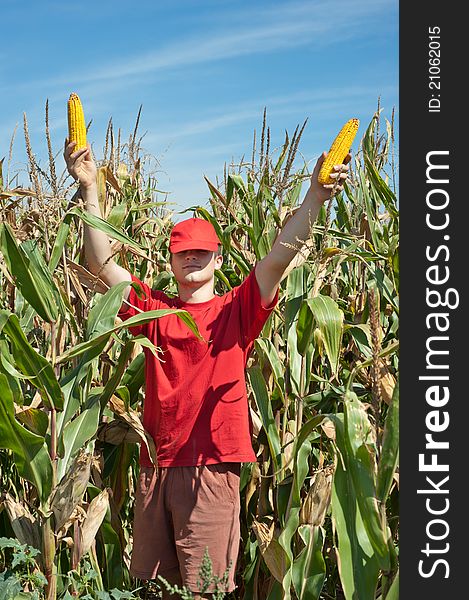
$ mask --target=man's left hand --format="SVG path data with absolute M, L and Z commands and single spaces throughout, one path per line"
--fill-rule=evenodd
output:
M 318 181 L 319 172 L 324 161 L 328 153 L 323 152 L 317 162 L 311 177 L 311 190 L 314 196 L 321 204 L 345 189 L 344 188 L 344 184 L 348 176 L 349 168 L 348 164 L 351 159 L 351 155 L 349 152 L 344 160 L 343 164 L 335 165 L 334 172 L 329 176 L 334 179 L 334 183 L 321 185 Z

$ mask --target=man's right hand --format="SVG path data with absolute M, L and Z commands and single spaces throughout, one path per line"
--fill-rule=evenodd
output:
M 65 139 L 64 150 L 64 157 L 68 171 L 75 180 L 78 180 L 82 188 L 91 188 L 96 185 L 97 168 L 91 153 L 91 148 L 88 143 L 86 148 L 74 152 L 74 148 L 77 142 L 68 142 L 68 139 Z

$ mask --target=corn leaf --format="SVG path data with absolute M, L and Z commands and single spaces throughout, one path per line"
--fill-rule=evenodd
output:
M 399 600 L 399 571 L 398 571 L 388 592 L 383 600 Z
M 296 327 L 297 335 L 297 348 L 299 353 L 303 356 L 305 356 L 308 347 L 311 342 L 315 325 L 312 311 L 311 311 L 307 302 L 302 302 L 298 315 L 298 319 Z
M 63 410 L 63 394 L 51 364 L 43 357 L 34 350 L 27 340 L 25 335 L 22 330 L 16 315 L 12 314 L 7 311 L 0 311 L 0 332 L 2 330 L 1 321 L 4 321 L 3 330 L 10 340 L 11 350 L 15 360 L 16 366 L 30 382 L 34 386 L 38 389 L 46 406 L 50 407 L 54 407 L 59 410 Z
M 284 520 L 284 526 L 279 538 L 279 542 L 285 551 L 286 557 L 286 573 L 282 583 L 285 600 L 290 600 L 291 596 L 290 591 L 290 586 L 292 582 L 292 570 L 293 558 L 292 541 L 299 526 L 299 519 L 302 502 L 301 497 L 301 489 L 309 470 L 308 458 L 311 451 L 311 440 L 312 434 L 324 418 L 324 415 L 318 415 L 307 421 L 300 430 L 294 442 L 294 447 L 292 452 L 294 465 L 293 470 L 293 479 L 289 501 L 286 513 L 281 515 Z
M 334 415 L 337 449 L 338 456 L 334 473 L 332 488 L 332 519 L 337 538 L 337 552 L 339 572 L 343 590 L 346 600 L 353 600 L 365 598 L 374 599 L 380 570 L 376 555 L 367 535 L 356 497 L 355 487 L 347 469 L 349 461 L 345 451 L 343 415 Z
M 58 311 L 49 282 L 38 268 L 28 257 L 24 250 L 17 243 L 12 230 L 8 223 L 4 223 L 0 232 L 0 249 L 4 257 L 7 267 L 23 297 L 27 300 L 41 318 L 48 322 L 54 322 L 58 316 Z
M 82 354 L 99 346 L 108 340 L 112 333 L 138 325 L 142 325 L 151 321 L 156 318 L 160 318 L 169 314 L 177 314 L 197 336 L 202 339 L 198 330 L 196 324 L 191 315 L 187 311 L 180 309 L 162 309 L 158 310 L 148 311 L 134 316 L 108 330 L 85 342 L 78 344 L 74 347 L 66 351 L 57 358 L 57 363 L 60 363 Z
M 133 404 L 138 398 L 138 392 L 144 383 L 145 377 L 144 369 L 145 357 L 143 353 L 140 353 L 129 365 L 123 375 L 120 383 L 128 389 L 130 398 L 130 403 Z
M 385 422 L 381 454 L 378 468 L 376 492 L 378 501 L 381 505 L 385 505 L 392 483 L 394 474 L 399 460 L 399 383 L 397 380 L 393 393 L 391 403 L 388 409 Z
M 51 274 L 51 271 L 38 247 L 36 240 L 26 240 L 21 246 L 30 261 L 30 268 L 33 268 L 34 272 L 38 274 L 41 279 L 50 290 L 52 292 L 54 303 L 61 315 L 65 316 L 67 313 L 67 309 L 61 294 Z
M 72 220 L 72 215 L 66 214 L 59 226 L 52 250 L 50 259 L 49 264 L 49 268 L 50 272 L 54 272 L 60 260 L 67 238 L 70 229 L 70 225 Z
M 337 376 L 339 369 L 339 363 L 343 330 L 344 314 L 339 308 L 336 302 L 327 296 L 319 295 L 314 298 L 308 299 L 305 301 L 311 312 L 321 332 L 326 353 L 332 368 L 333 374 Z
M 14 452 L 16 466 L 21 477 L 28 480 L 36 487 L 42 507 L 45 506 L 51 490 L 52 474 L 52 465 L 44 437 L 34 434 L 26 429 L 16 421 L 12 394 L 5 376 L 0 373 L 0 446 Z
M 42 437 L 46 436 L 49 424 L 49 420 L 48 416 L 43 410 L 36 408 L 30 408 L 17 413 L 15 414 L 18 421 L 27 427 L 27 429 Z
M 292 580 L 298 600 L 318 600 L 325 580 L 326 572 L 326 567 L 322 552 L 324 541 L 324 532 L 322 528 L 318 526 L 308 525 L 299 525 L 298 532 L 305 545 L 299 554 L 295 559 L 292 568 Z
M 95 401 L 89 408 L 85 409 L 82 413 L 72 420 L 66 423 L 62 431 L 64 453 L 63 457 L 59 458 L 57 466 L 57 478 L 59 482 L 68 469 L 72 460 L 78 452 L 96 433 L 99 425 L 100 409 L 99 401 Z
M 127 210 L 127 202 L 122 202 L 113 206 L 107 217 L 107 221 L 109 224 L 117 229 L 122 227 L 126 216 Z
M 274 471 L 278 471 L 281 465 L 281 446 L 279 434 L 275 421 L 269 396 L 266 384 L 261 371 L 258 365 L 247 369 L 249 381 L 253 390 L 255 400 L 267 437 L 274 468 Z
M 287 292 L 287 301 L 285 307 L 285 330 L 287 333 L 287 353 L 291 388 L 292 392 L 295 396 L 301 397 L 306 384 L 302 370 L 302 355 L 298 352 L 297 333 L 296 322 L 304 298 L 306 295 L 308 287 L 307 283 L 309 274 L 305 264 L 290 272 L 287 278 L 286 290 Z
M 104 565 L 100 562 L 100 568 L 107 583 L 107 589 L 115 588 L 122 589 L 123 585 L 123 575 L 125 571 L 124 562 L 122 556 L 122 547 L 120 539 L 112 524 L 111 511 L 108 509 L 105 514 L 99 530 L 99 535 L 95 537 L 103 544 L 101 546 Z M 87 491 L 91 499 L 93 499 L 102 493 L 102 490 L 90 484 Z
M 143 247 L 138 244 L 132 239 L 117 229 L 112 225 L 103 219 L 80 209 L 78 206 L 69 211 L 69 214 L 78 216 L 83 222 L 90 226 L 106 233 L 110 238 L 115 239 L 129 246 L 139 250 L 143 250 Z
M 275 383 L 282 394 L 285 392 L 285 369 L 284 365 L 281 361 L 275 347 L 269 338 L 259 338 L 255 340 L 255 348 L 258 355 L 262 357 L 269 365 L 272 371 Z
M 372 453 L 371 425 L 366 412 L 354 393 L 346 392 L 344 399 L 344 408 L 343 437 L 337 437 L 337 443 L 352 486 L 366 534 L 369 542 L 372 546 L 377 563 L 382 570 L 388 571 L 390 567 L 390 556 L 388 546 L 388 531 L 383 530 L 383 526 L 380 516 L 376 495 L 376 476 Z M 328 415 L 336 426 L 338 431 L 339 415 Z

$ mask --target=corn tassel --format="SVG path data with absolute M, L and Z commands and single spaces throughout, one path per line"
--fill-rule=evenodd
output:
M 330 177 L 331 174 L 335 165 L 342 164 L 350 149 L 353 141 L 358 130 L 359 124 L 359 119 L 353 118 L 348 121 L 342 128 L 332 144 L 324 162 L 321 167 L 318 177 L 318 181 L 321 185 L 334 183 L 334 179 Z
M 77 142 L 73 152 L 87 147 L 86 136 L 86 127 L 82 105 L 79 97 L 76 93 L 71 93 L 68 102 L 68 118 L 69 138 L 69 142 Z

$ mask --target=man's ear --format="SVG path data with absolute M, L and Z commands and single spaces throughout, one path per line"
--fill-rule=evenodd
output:
M 220 269 L 223 263 L 223 255 L 221 254 L 215 254 L 214 258 L 215 262 L 215 267 L 216 269 Z

